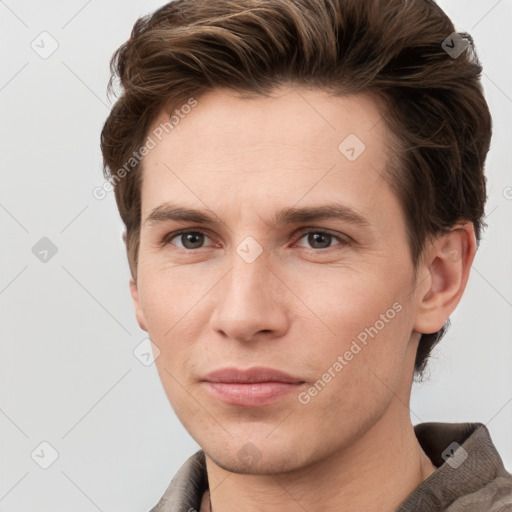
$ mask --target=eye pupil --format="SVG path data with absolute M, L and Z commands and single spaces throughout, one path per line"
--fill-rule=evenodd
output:
M 309 243 L 315 248 L 325 248 L 330 246 L 332 236 L 326 233 L 310 233 L 308 236 L 308 243 Z M 319 243 L 320 247 L 314 245 L 318 243 Z

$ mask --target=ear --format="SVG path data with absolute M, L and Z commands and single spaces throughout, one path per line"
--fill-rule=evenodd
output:
M 137 283 L 132 277 L 129 282 L 130 290 L 131 295 L 133 300 L 136 318 L 138 324 L 141 329 L 147 332 L 146 324 L 144 316 L 139 299 L 138 288 Z M 122 239 L 126 247 L 127 241 L 127 231 L 125 230 L 122 235 Z
M 143 311 L 139 300 L 139 296 L 137 282 L 132 278 L 130 281 L 130 290 L 134 305 L 135 312 L 137 321 L 141 329 L 147 332 L 147 329 Z
M 439 236 L 430 243 L 418 270 L 418 281 L 419 303 L 414 328 L 418 332 L 423 334 L 434 333 L 441 329 L 458 304 L 465 289 L 476 251 L 476 238 L 472 222 L 465 222 L 454 227 L 447 233 Z

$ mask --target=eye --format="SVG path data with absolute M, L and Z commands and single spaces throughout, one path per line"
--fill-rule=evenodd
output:
M 343 236 L 335 235 L 325 231 L 310 231 L 305 233 L 301 236 L 299 240 L 306 238 L 307 243 L 314 249 L 328 249 L 332 247 L 333 239 L 338 241 L 342 245 L 347 245 L 349 242 L 348 238 Z
M 193 250 L 201 248 L 206 239 L 210 239 L 205 233 L 198 231 L 183 231 L 176 233 L 172 233 L 165 237 L 162 243 L 165 245 L 171 243 L 176 246 L 183 249 L 188 250 Z M 172 241 L 176 239 L 180 243 L 175 243 Z

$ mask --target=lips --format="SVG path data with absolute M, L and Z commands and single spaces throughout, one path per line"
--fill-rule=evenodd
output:
M 296 392 L 304 384 L 303 380 L 276 369 L 261 367 L 255 367 L 249 369 L 225 368 L 212 372 L 205 377 L 203 381 L 209 392 L 216 398 L 230 405 L 249 407 L 268 405 L 281 399 L 292 392 Z
M 243 370 L 235 368 L 226 368 L 215 371 L 207 375 L 204 380 L 209 382 L 238 383 L 278 382 L 291 383 L 300 383 L 304 381 L 279 370 L 262 367 L 255 367 L 249 369 Z

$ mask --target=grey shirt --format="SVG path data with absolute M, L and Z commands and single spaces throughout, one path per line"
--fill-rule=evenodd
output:
M 480 423 L 422 423 L 414 427 L 416 435 L 423 449 L 437 469 L 412 492 L 402 503 L 396 512 L 512 512 L 512 475 L 507 472 L 485 426 Z M 203 495 L 208 488 L 204 451 L 200 450 L 187 460 L 175 476 L 159 502 L 150 512 L 200 512 Z

